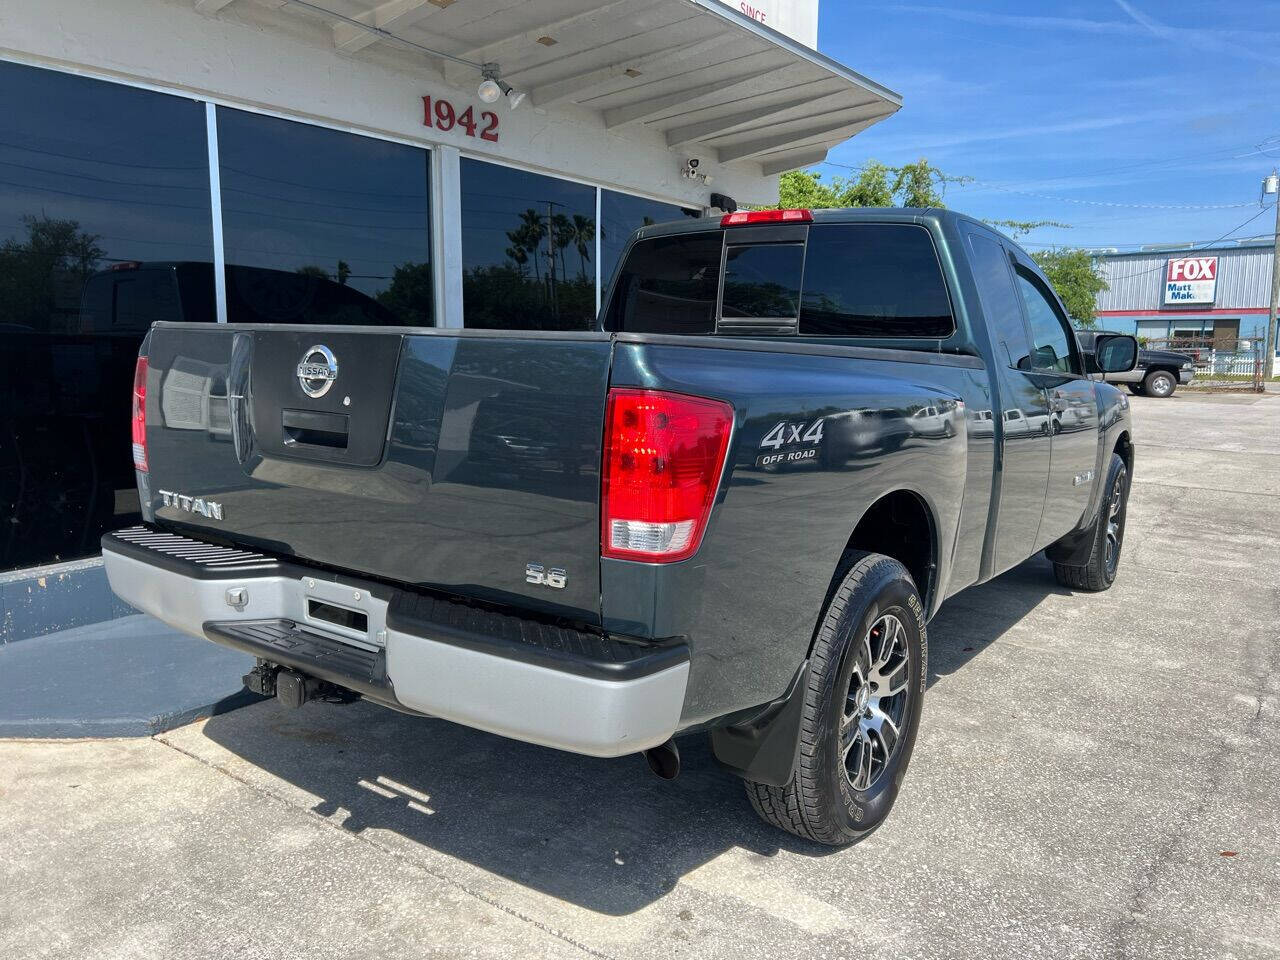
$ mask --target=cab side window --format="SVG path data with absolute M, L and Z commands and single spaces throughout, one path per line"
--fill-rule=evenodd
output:
M 1026 370 L 1030 367 L 1028 337 L 1018 296 L 1013 284 L 1009 257 L 1000 243 L 983 236 L 970 233 L 969 240 L 973 256 L 974 273 L 985 315 L 987 319 L 997 359 L 1005 361 L 1012 368 Z
M 1032 337 L 1031 367 L 1036 370 L 1076 374 L 1081 373 L 1076 350 L 1072 346 L 1073 332 L 1065 317 L 1060 312 L 1047 292 L 1043 290 L 1040 281 L 1020 269 L 1017 272 L 1017 284 L 1021 298 L 1025 306 Z

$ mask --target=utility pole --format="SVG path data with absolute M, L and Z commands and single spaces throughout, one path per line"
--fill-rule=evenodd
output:
M 547 220 L 548 254 L 551 298 L 552 311 L 558 321 L 559 316 L 557 283 L 555 274 L 556 268 L 556 232 L 553 207 L 558 204 L 548 199 L 547 204 L 548 213 Z
M 1263 182 L 1263 196 L 1272 195 L 1276 197 L 1276 226 L 1273 244 L 1272 284 L 1268 320 L 1264 369 L 1264 380 L 1269 381 L 1275 376 L 1274 362 L 1277 343 L 1278 315 L 1280 308 L 1280 175 L 1274 170 Z

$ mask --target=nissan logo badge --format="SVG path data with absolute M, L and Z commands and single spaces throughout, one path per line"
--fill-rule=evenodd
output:
M 309 348 L 298 365 L 296 373 L 301 388 L 306 395 L 312 398 L 319 398 L 324 396 L 337 378 L 339 367 L 334 354 L 326 345 L 316 345 Z

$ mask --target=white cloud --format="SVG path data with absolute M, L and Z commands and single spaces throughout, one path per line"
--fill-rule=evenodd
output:
M 982 129 L 931 136 L 901 137 L 896 139 L 886 138 L 878 141 L 876 148 L 880 150 L 926 150 L 1005 140 L 1032 138 L 1109 129 L 1136 124 L 1144 124 L 1175 119 L 1186 119 L 1185 110 L 1149 111 L 1128 115 L 1117 115 L 1078 119 L 1053 123 L 1028 124 L 1008 127 Z
M 1190 28 L 1176 27 L 1165 24 L 1144 13 L 1125 0 L 1115 0 L 1116 5 L 1137 25 L 1154 37 L 1182 46 L 1187 46 L 1207 52 L 1218 53 L 1230 56 L 1241 56 L 1265 62 L 1280 62 L 1280 57 L 1256 52 L 1244 46 L 1245 42 L 1261 42 L 1274 45 L 1280 38 L 1280 34 L 1273 33 L 1236 31 L 1201 27 Z
M 1273 32 L 1236 30 L 1198 25 L 1194 27 L 1177 27 L 1161 23 L 1138 10 L 1125 0 L 1114 0 L 1129 19 L 1123 20 L 1099 20 L 1071 17 L 1005 14 L 941 6 L 908 4 L 891 6 L 891 10 L 948 19 L 981 25 L 1033 30 L 1064 31 L 1116 37 L 1153 36 L 1163 40 L 1202 50 L 1239 56 L 1271 63 L 1280 61 L 1276 54 L 1258 52 L 1246 45 L 1273 46 L 1280 42 L 1280 33 Z

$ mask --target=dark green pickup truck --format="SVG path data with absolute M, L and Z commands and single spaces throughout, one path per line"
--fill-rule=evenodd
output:
M 946 598 L 1047 550 L 1060 582 L 1082 590 L 1106 589 L 1117 574 L 1133 458 L 1128 397 L 1087 373 L 1060 301 L 1030 259 L 1012 242 L 975 220 L 938 210 L 764 211 L 648 227 L 631 238 L 595 331 L 537 333 L 371 326 L 156 323 L 143 346 L 134 386 L 133 452 L 145 523 L 104 538 L 105 569 L 118 596 L 175 627 L 256 655 L 247 685 L 288 705 L 354 696 L 568 751 L 601 756 L 641 753 L 667 778 L 680 768 L 674 737 L 707 733 L 719 761 L 746 780 L 751 803 L 771 823 L 826 844 L 851 842 L 883 821 L 897 795 L 916 737 L 926 680 L 926 624 Z M 1134 338 L 1114 335 L 1093 343 L 1098 369 L 1122 373 L 1136 362 Z

